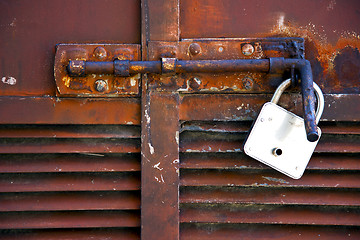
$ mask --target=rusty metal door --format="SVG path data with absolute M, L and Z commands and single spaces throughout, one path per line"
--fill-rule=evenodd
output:
M 0 233 L 1 239 L 293 239 L 360 239 L 359 174 L 360 130 L 360 36 L 360 4 L 356 1 L 336 1 L 332 0 L 291 2 L 283 0 L 256 1 L 230 0 L 155 0 L 29 1 L 0 1 L 0 71 L 1 75 L 0 102 Z M 67 64 L 70 57 L 80 61 L 145 60 L 152 61 L 175 58 L 180 60 L 263 59 L 274 57 L 297 58 L 305 57 L 311 62 L 313 78 L 325 94 L 325 110 L 320 123 L 323 135 L 301 180 L 293 180 L 245 156 L 240 148 L 262 104 L 268 101 L 284 75 L 246 71 L 240 73 L 228 72 L 145 74 L 123 77 L 94 73 L 84 77 L 68 76 Z M 301 115 L 301 95 L 295 90 L 284 95 L 279 104 Z

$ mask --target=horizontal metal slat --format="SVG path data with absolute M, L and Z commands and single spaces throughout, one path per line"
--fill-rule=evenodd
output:
M 247 156 L 243 153 L 184 153 L 180 155 L 180 167 L 184 169 L 269 169 L 269 167 Z M 311 158 L 309 163 L 307 169 L 339 170 L 360 170 L 360 162 L 358 159 L 360 156 L 356 154 L 324 154 L 314 153 Z
M 0 97 L 0 112 L 4 113 L 0 120 L 0 124 L 118 124 L 141 125 L 141 111 L 140 98 L 109 98 L 103 99 L 81 98 L 66 98 L 44 97 Z
M 31 230 L 12 230 L 10 231 L 6 230 L 3 232 L 0 231 L 0 238 L 3 240 L 61 240 L 99 240 L 119 239 L 124 240 L 140 240 L 140 231 L 136 228 L 106 228 L 102 229 L 60 229 L 62 230 L 54 229 L 45 229 L 37 230 L 39 229 Z
M 42 228 L 84 228 L 97 227 L 95 228 L 104 227 L 140 227 L 140 215 L 138 211 L 80 211 L 78 212 L 10 212 L 0 213 L 0 229 L 26 229 L 35 228 L 39 229 Z
M 116 191 L 111 192 L 47 192 L 25 193 L 0 193 L 0 211 L 6 212 L 15 211 L 38 211 L 81 210 L 133 210 L 140 209 L 140 191 Z
M 27 125 L 20 125 L 2 124 L 0 127 L 0 138 L 140 138 L 140 126 L 128 125 L 60 125 L 35 125 L 31 124 Z
M 194 131 L 201 132 L 199 131 L 209 132 L 230 133 L 244 133 L 248 132 L 251 127 L 252 121 L 239 121 L 235 122 L 233 121 L 225 122 L 221 121 L 215 122 L 210 122 L 192 121 L 188 121 L 181 124 L 181 132 L 190 131 Z
M 185 94 L 181 97 L 180 112 L 180 120 L 185 121 L 223 121 L 254 120 L 262 105 L 266 102 L 270 101 L 272 94 L 189 94 Z M 324 112 L 321 119 L 325 121 L 360 121 L 360 104 L 353 104 L 360 102 L 360 94 L 324 94 L 325 104 Z M 302 99 L 300 94 L 283 94 L 280 101 L 280 105 L 300 116 L 302 113 L 301 105 Z
M 275 188 L 257 187 L 253 188 L 249 187 L 208 187 L 181 187 L 180 202 L 183 203 L 213 203 L 211 204 L 222 203 L 264 204 L 301 205 L 328 205 L 351 206 L 360 206 L 360 189 L 345 189 L 331 188 L 327 189 L 311 188 Z
M 295 187 L 323 187 L 336 188 L 334 187 L 343 188 L 360 188 L 360 182 L 359 180 L 360 174 L 356 172 L 348 172 L 330 171 L 326 172 L 310 171 L 305 171 L 305 172 L 301 179 L 297 180 L 289 178 L 282 174 L 271 170 L 267 171 L 248 171 L 226 170 L 222 171 L 216 170 L 182 170 L 180 174 L 180 184 L 183 186 L 263 186 L 270 187 L 274 186 Z
M 40 139 L 28 138 L 20 139 L 4 138 L 0 140 L 0 153 L 121 153 L 140 152 L 140 139 Z
M 180 151 L 183 152 L 241 152 L 241 149 L 246 136 L 245 134 L 223 133 L 219 133 L 193 132 L 191 133 L 187 132 L 183 132 L 180 137 Z M 328 134 L 321 137 L 319 142 L 314 152 L 347 153 L 360 153 L 360 135 L 330 135 Z
M 180 214 L 180 220 L 183 224 L 184 222 L 201 223 L 230 223 L 283 224 L 321 225 L 337 225 L 350 226 L 357 225 L 360 221 L 360 208 L 327 207 L 313 207 L 282 205 L 250 205 L 250 206 L 238 204 L 238 205 L 233 204 L 216 206 L 204 204 L 185 204 L 181 207 Z
M 341 226 L 333 226 L 285 225 L 248 224 L 194 224 L 182 223 L 180 229 L 180 240 L 229 240 L 236 239 L 253 240 L 274 239 L 278 240 L 301 239 L 339 240 L 340 239 L 344 239 L 355 240 L 360 239 L 360 232 L 357 227 Z
M 0 174 L 0 192 L 30 192 L 53 191 L 115 191 L 140 190 L 140 176 L 138 172 L 131 172 L 123 173 L 115 172 L 113 173 L 45 173 L 5 174 Z
M 141 168 L 140 163 L 140 156 L 138 153 L 132 154 L 93 154 L 86 153 L 82 154 L 0 154 L 0 173 L 10 173 L 33 172 L 102 172 L 125 171 L 140 171 Z
M 199 121 L 188 121 L 181 124 L 181 132 L 190 131 L 195 131 L 199 132 L 202 131 L 207 132 L 230 133 L 247 133 L 250 129 L 253 121 L 228 121 L 230 122 L 218 121 L 207 122 Z M 360 125 L 356 122 L 325 122 L 323 121 L 318 124 L 322 131 L 322 134 L 360 134 Z

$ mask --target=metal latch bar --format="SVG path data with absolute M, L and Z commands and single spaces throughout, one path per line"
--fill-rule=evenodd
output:
M 130 74 L 145 73 L 153 73 L 157 74 L 170 73 L 177 73 L 196 72 L 200 73 L 219 72 L 240 72 L 244 71 L 255 72 L 269 72 L 269 68 L 270 64 L 269 59 L 247 59 L 225 60 L 178 60 L 170 58 L 163 58 L 162 61 L 139 61 L 117 60 L 110 62 L 96 62 L 80 60 L 70 60 L 67 69 L 70 76 L 79 77 L 89 74 L 113 74 L 116 76 L 130 76 Z

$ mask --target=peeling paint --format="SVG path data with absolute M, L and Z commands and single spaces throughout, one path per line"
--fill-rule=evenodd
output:
M 5 84 L 11 85 L 15 85 L 17 81 L 14 77 L 8 76 L 4 77 L 2 77 L 2 82 Z
M 144 113 L 145 111 L 145 117 L 147 124 L 150 124 L 150 117 L 148 113 L 148 109 L 145 109 Z
M 163 169 L 164 168 L 160 168 L 159 165 L 162 163 L 160 162 L 159 162 L 153 166 L 154 168 L 159 170 L 162 171 Z
M 179 131 L 176 131 L 175 138 L 177 144 L 179 145 Z
M 135 86 L 137 82 L 138 81 L 132 78 L 130 80 L 130 84 L 131 86 Z
M 281 183 L 288 184 L 290 183 L 285 180 L 280 178 L 266 177 L 262 176 L 264 177 L 261 177 L 269 181 Z
M 150 144 L 152 143 L 148 143 L 150 153 L 153 154 L 154 154 L 154 147 Z

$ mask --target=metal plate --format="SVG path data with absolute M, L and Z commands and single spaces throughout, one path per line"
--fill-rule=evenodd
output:
M 244 150 L 247 155 L 287 175 L 292 178 L 297 179 L 301 178 L 318 142 L 309 142 L 306 137 L 305 127 L 303 119 L 271 102 L 265 103 L 252 129 L 244 146 Z M 319 135 L 321 136 L 321 130 L 318 128 Z
M 65 67 L 69 64 L 69 60 L 75 60 L 98 61 L 102 62 L 107 61 L 113 61 L 114 59 L 125 60 L 133 60 L 135 61 L 140 59 L 140 45 L 134 44 L 58 44 L 55 59 L 54 72 L 57 89 L 57 96 L 64 96 L 89 97 L 114 97 L 134 95 L 139 94 L 140 74 L 133 75 L 129 77 L 119 77 L 112 74 L 89 74 L 84 77 L 70 77 Z M 100 81 L 104 83 L 102 91 L 96 89 L 96 81 Z
M 223 38 L 183 39 L 178 42 L 150 41 L 148 46 L 149 54 L 149 60 L 157 61 L 164 57 L 168 58 L 173 57 L 182 60 L 220 60 L 243 59 L 265 59 L 273 57 L 279 57 L 299 59 L 304 58 L 304 38 L 279 38 Z M 283 74 L 273 73 L 264 73 L 247 71 L 241 72 L 224 72 L 213 73 L 185 73 L 167 76 L 163 75 L 149 75 L 149 88 L 158 91 L 177 91 L 183 93 L 253 93 L 273 92 L 276 88 L 284 79 Z

